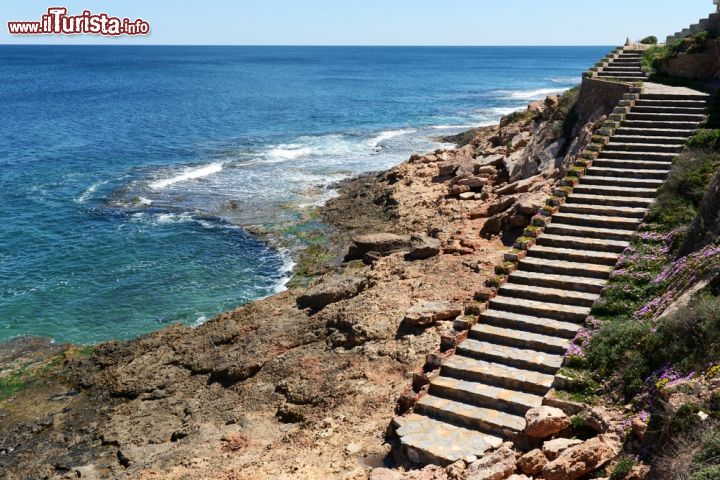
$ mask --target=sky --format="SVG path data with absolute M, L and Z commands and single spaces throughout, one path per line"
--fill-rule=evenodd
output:
M 41 2 L 36 0 L 2 0 L 0 44 L 42 43 L 155 44 L 206 45 L 619 45 L 628 37 L 636 39 L 653 34 L 661 39 L 709 15 L 715 8 L 711 0 L 605 0 L 601 2 L 582 0 L 200 0 L 73 0 Z M 7 21 L 39 20 L 49 6 L 66 6 L 71 14 L 79 14 L 84 10 L 132 19 L 141 18 L 151 23 L 151 33 L 148 37 L 50 36 L 16 36 L 8 34 Z

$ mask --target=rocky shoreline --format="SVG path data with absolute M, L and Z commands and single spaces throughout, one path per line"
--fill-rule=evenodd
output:
M 373 467 L 406 462 L 391 455 L 392 438 L 385 438 L 398 400 L 427 354 L 438 349 L 441 337 L 464 312 L 472 312 L 475 294 L 494 274 L 495 266 L 587 143 L 594 128 L 609 111 L 576 91 L 531 104 L 527 110 L 503 118 L 500 125 L 476 129 L 455 138 L 460 147 L 415 156 L 388 171 L 364 175 L 342 184 L 339 194 L 317 213 L 332 229 L 324 246 L 301 254 L 302 278 L 290 290 L 218 316 L 196 329 L 176 325 L 131 341 L 103 343 L 90 350 L 56 346 L 24 350 L 8 344 L 0 354 L 3 393 L 0 397 L 0 477 L 11 479 L 54 478 L 208 478 L 219 479 L 312 478 L 365 479 Z

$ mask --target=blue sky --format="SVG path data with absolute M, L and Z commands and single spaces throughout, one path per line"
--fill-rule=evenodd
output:
M 93 43 L 279 45 L 613 45 L 622 43 L 627 36 L 638 38 L 652 34 L 661 38 L 705 17 L 715 8 L 711 0 L 604 0 L 600 2 L 583 0 L 237 0 L 172 1 L 168 0 L 59 1 L 41 2 L 33 0 L 2 0 L 0 44 L 34 43 Z M 16 37 L 8 34 L 6 22 L 10 20 L 38 20 L 48 6 L 67 6 L 71 14 L 79 14 L 84 9 L 120 17 L 142 18 L 151 22 L 152 34 L 146 38 L 58 37 Z

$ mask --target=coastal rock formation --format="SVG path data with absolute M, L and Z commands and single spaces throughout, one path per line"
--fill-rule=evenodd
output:
M 301 254 L 299 275 L 311 288 L 296 288 L 217 316 L 196 329 L 176 325 L 128 342 L 110 342 L 94 348 L 91 354 L 46 357 L 54 380 L 32 382 L 0 419 L 5 427 L 0 440 L 0 478 L 19 479 L 98 473 L 98 477 L 158 479 L 205 478 L 366 478 L 369 471 L 362 458 L 383 459 L 390 451 L 383 437 L 394 413 L 393 405 L 427 355 L 439 349 L 441 336 L 474 300 L 476 289 L 492 276 L 507 249 L 496 235 L 518 229 L 532 216 L 540 198 L 550 193 L 572 158 L 558 126 L 568 114 L 567 102 L 554 97 L 504 119 L 501 126 L 481 127 L 457 138 L 464 145 L 416 156 L 385 172 L 359 176 L 339 185 L 340 194 L 319 210 L 320 217 L 330 226 L 328 247 L 321 255 Z M 472 474 L 508 477 L 515 472 L 515 454 L 501 449 L 499 465 L 477 464 Z M 450 472 L 437 468 L 403 473 L 403 478 L 449 478 Z M 442 308 L 428 309 L 428 302 L 443 302 Z M 582 118 L 574 130 L 587 127 Z M 480 231 L 493 233 L 482 239 Z

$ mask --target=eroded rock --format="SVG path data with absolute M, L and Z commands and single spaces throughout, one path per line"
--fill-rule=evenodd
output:
M 438 321 L 455 319 L 462 313 L 462 309 L 458 306 L 444 301 L 426 301 L 411 307 L 406 311 L 404 321 L 410 324 L 420 326 L 425 326 L 430 325 Z
M 368 280 L 363 277 L 346 277 L 328 281 L 311 288 L 297 298 L 297 303 L 300 308 L 309 308 L 317 310 L 321 309 L 330 304 L 356 296 L 368 287 Z
M 570 427 L 571 423 L 570 419 L 561 409 L 545 406 L 530 409 L 526 414 L 526 426 L 525 433 L 531 437 L 540 438 L 548 438 Z
M 619 437 L 613 434 L 604 434 L 567 449 L 556 459 L 545 466 L 542 473 L 545 480 L 575 480 L 585 476 L 597 470 L 619 454 L 622 448 L 622 444 Z
M 470 465 L 467 472 L 467 480 L 505 480 L 515 472 L 516 468 L 516 453 L 505 445 Z
M 441 243 L 439 240 L 423 235 L 413 235 L 411 238 L 411 250 L 408 255 L 408 259 L 413 260 L 418 260 L 427 259 L 438 255 L 441 250 Z
M 410 249 L 411 237 L 408 235 L 397 235 L 389 233 L 373 233 L 352 238 L 352 243 L 346 256 L 345 261 L 364 259 L 368 253 L 374 252 L 381 256 L 389 255 L 396 252 Z
M 517 466 L 525 475 L 535 476 L 542 472 L 543 469 L 549 461 L 540 449 L 536 449 L 527 453 L 518 459 Z
M 542 449 L 542 453 L 551 461 L 556 459 L 566 450 L 574 446 L 584 443 L 580 440 L 576 439 L 572 439 L 558 438 L 560 439 L 551 440 L 544 443 Z

